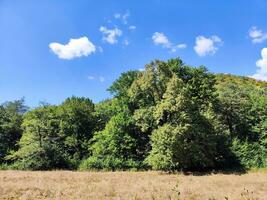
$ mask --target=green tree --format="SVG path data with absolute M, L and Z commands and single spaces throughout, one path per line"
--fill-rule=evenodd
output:
M 183 81 L 175 75 L 168 83 L 167 88 L 162 100 L 156 107 L 154 114 L 158 127 L 152 133 L 151 139 L 152 145 L 152 149 L 148 158 L 147 161 L 154 169 L 166 170 L 189 169 L 195 169 L 212 168 L 216 166 L 215 159 L 217 153 L 216 148 L 217 145 L 216 134 L 208 118 L 197 108 L 203 106 L 198 104 L 199 102 L 190 97 L 190 92 Z
M 11 163 L 13 168 L 38 170 L 55 169 L 86 169 L 117 170 L 146 168 L 150 167 L 158 170 L 195 170 L 223 168 L 241 165 L 248 168 L 255 167 L 267 167 L 267 82 L 259 81 L 246 77 L 210 73 L 204 66 L 196 67 L 187 66 L 180 58 L 164 61 L 156 60 L 146 65 L 144 71 L 129 71 L 124 73 L 107 89 L 114 97 L 95 104 L 90 99 L 81 97 L 69 97 L 62 104 L 55 106 L 44 103 L 28 112 L 23 99 L 0 105 L 0 163 L 3 167 Z
M 20 99 L 22 100 L 18 100 L 11 102 L 7 102 L 2 105 L 0 105 L 0 163 L 5 162 L 4 158 L 11 152 L 17 150 L 17 143 L 19 140 L 22 134 L 22 130 L 21 126 L 23 114 L 27 111 L 28 108 L 26 107 L 24 103 L 24 99 Z
M 114 116 L 113 116 L 107 124 L 104 130 L 96 133 L 95 134 L 92 140 L 93 144 L 90 148 L 92 152 L 92 156 L 87 159 L 81 164 L 80 169 L 106 169 L 110 170 L 136 168 L 140 165 L 139 158 L 140 160 L 137 150 L 138 150 L 135 130 L 131 128 L 133 128 L 133 122 L 131 116 L 126 112 L 122 112 Z
M 7 158 L 15 161 L 14 167 L 20 169 L 24 169 L 41 170 L 59 168 L 67 168 L 66 156 L 60 143 L 62 139 L 60 135 L 60 118 L 58 114 L 58 108 L 55 106 L 43 106 L 45 107 L 40 107 L 26 113 L 23 120 L 23 125 L 24 131 L 19 143 L 20 148 L 15 152 Z
M 120 112 L 125 106 L 121 105 L 122 104 L 119 100 L 118 98 L 111 98 L 113 99 L 108 99 L 100 102 L 95 105 L 95 109 L 96 125 L 96 131 L 100 131 L 104 129 L 105 127 L 105 126 L 112 117 L 113 116 Z
M 71 169 L 77 167 L 81 159 L 88 156 L 88 147 L 89 141 L 92 137 L 96 124 L 94 113 L 94 105 L 91 100 L 84 98 L 72 97 L 65 100 L 61 105 L 57 106 L 45 105 L 32 110 L 25 114 L 22 126 L 24 130 L 22 137 L 19 142 L 19 149 L 8 157 L 9 160 L 14 160 L 15 162 L 14 167 L 21 169 L 26 169 L 41 170 L 58 168 L 59 169 L 66 168 Z
M 93 132 L 95 131 L 97 124 L 95 113 L 95 107 L 93 103 L 90 99 L 81 97 L 72 97 L 67 99 L 59 106 L 60 114 L 60 134 L 63 139 L 64 145 L 64 149 L 70 156 L 73 161 L 79 161 L 84 158 L 88 156 L 88 149 L 89 141 L 93 136 Z
M 267 147 L 266 143 L 267 139 L 267 108 L 267 82 L 257 82 L 253 79 L 228 75 L 223 76 L 218 74 L 217 81 L 217 89 L 219 96 L 219 100 L 217 104 L 217 115 L 226 126 L 225 128 L 232 141 L 232 151 L 244 167 L 262 167 L 267 166 L 266 156 L 267 158 Z
M 116 97 L 122 97 L 127 96 L 127 94 L 128 90 L 133 82 L 138 76 L 141 73 L 138 71 L 134 71 L 130 70 L 130 71 L 122 73 L 118 79 L 114 81 L 110 87 L 108 89 L 109 92 Z

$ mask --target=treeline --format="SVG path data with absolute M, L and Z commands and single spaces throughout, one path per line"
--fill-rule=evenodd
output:
M 28 109 L 25 105 L 23 100 L 8 102 L 0 106 L 0 164 L 2 168 L 30 170 L 69 169 L 92 170 L 129 170 L 150 169 L 171 171 L 180 170 L 198 170 L 221 169 L 237 167 L 247 168 L 258 167 L 267 167 L 267 83 L 244 77 L 220 74 L 216 75 L 209 72 L 203 66 L 196 68 L 185 65 L 180 59 L 172 59 L 165 62 L 156 60 L 146 65 L 144 71 L 129 71 L 124 73 L 112 84 L 108 90 L 114 97 L 96 104 L 87 98 L 73 97 L 67 99 L 61 104 L 56 106 L 44 104 L 34 109 Z

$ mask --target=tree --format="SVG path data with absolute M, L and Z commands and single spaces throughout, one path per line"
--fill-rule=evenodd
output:
M 190 97 L 190 92 L 183 81 L 174 74 L 172 78 L 168 83 L 166 91 L 161 102 L 157 105 L 154 113 L 154 117 L 158 126 L 152 133 L 151 139 L 152 149 L 146 161 L 155 169 L 164 170 L 193 169 L 197 169 L 212 168 L 216 165 L 215 161 L 216 149 L 216 135 L 210 122 L 197 108 L 203 106 L 198 104 L 199 102 Z
M 77 167 L 82 158 L 88 156 L 88 148 L 89 140 L 92 138 L 96 123 L 94 112 L 94 105 L 91 100 L 84 98 L 71 97 L 65 100 L 61 105 L 57 106 L 46 105 L 29 111 L 24 117 L 22 126 L 24 130 L 22 137 L 19 142 L 19 149 L 8 157 L 10 159 L 15 161 L 15 167 L 21 169 L 28 169 L 39 170 L 59 168 L 60 169 L 65 168 L 72 169 Z
M 2 105 L 0 105 L 0 164 L 5 161 L 5 156 L 6 156 L 11 152 L 17 150 L 17 143 L 20 138 L 22 134 L 22 127 L 21 129 L 22 118 L 23 114 L 27 111 L 28 108 L 26 107 L 24 103 L 24 99 L 20 99 L 12 102 L 7 102 Z
M 24 117 L 22 126 L 24 130 L 23 134 L 19 142 L 19 149 L 7 158 L 15 161 L 14 167 L 20 169 L 44 170 L 58 168 L 68 168 L 67 156 L 63 150 L 62 145 L 60 145 L 62 138 L 59 133 L 60 133 L 60 118 L 58 114 L 58 108 L 55 106 L 43 106 L 45 107 L 40 107 L 28 112 Z
M 67 152 L 74 161 L 79 161 L 84 158 L 88 156 L 88 150 L 89 140 L 93 137 L 93 133 L 95 130 L 97 125 L 95 113 L 95 107 L 92 101 L 87 98 L 72 97 L 67 99 L 59 106 L 60 114 L 60 120 L 61 118 L 60 127 L 60 134 L 64 139 L 64 146 L 65 152 Z
M 244 167 L 263 167 L 267 166 L 267 159 L 266 161 L 267 153 L 267 130 L 266 126 L 267 122 L 267 82 L 257 82 L 253 79 L 228 75 L 223 76 L 219 75 L 217 78 L 217 89 L 219 96 L 218 102 L 216 106 L 217 108 L 217 115 L 226 126 L 225 130 L 227 130 L 231 139 L 232 146 L 231 148 L 233 153 Z
M 129 71 L 124 73 L 107 89 L 114 97 L 95 104 L 90 99 L 82 97 L 69 97 L 61 105 L 52 105 L 42 102 L 39 107 L 28 111 L 23 99 L 0 105 L 0 165 L 4 166 L 9 165 L 17 169 L 31 169 L 36 170 L 59 169 L 95 169 L 116 170 L 150 168 L 169 171 L 180 170 L 201 170 L 234 167 L 267 167 L 267 82 L 259 81 L 246 77 L 210 73 L 204 66 L 196 67 L 187 66 L 180 58 L 164 61 L 156 60 L 146 65 L 144 71 Z
M 133 82 L 138 76 L 141 73 L 138 71 L 134 71 L 130 70 L 130 71 L 122 73 L 118 79 L 114 81 L 110 87 L 108 89 L 109 92 L 116 97 L 122 97 L 127 95 L 127 92 Z
M 104 130 L 96 133 L 95 134 L 92 140 L 93 145 L 89 148 L 92 152 L 92 156 L 87 159 L 81 164 L 80 169 L 104 169 L 113 170 L 135 168 L 140 167 L 139 156 L 137 151 L 138 149 L 138 145 L 136 137 L 132 119 L 127 112 L 124 111 L 112 117 L 107 124 Z
M 164 150 L 172 152 L 173 156 L 169 162 L 167 169 L 189 168 L 203 168 L 214 167 L 217 161 L 215 161 L 218 153 L 217 148 L 218 143 L 216 134 L 217 133 L 209 120 L 207 110 L 213 112 L 212 106 L 217 98 L 215 84 L 215 78 L 213 74 L 209 73 L 205 67 L 194 68 L 187 66 L 178 58 L 169 60 L 165 62 L 156 60 L 147 65 L 145 69 L 132 84 L 128 92 L 130 100 L 135 107 L 134 114 L 135 123 L 139 127 L 143 135 L 148 138 L 146 146 L 147 153 L 150 152 L 147 162 L 153 167 L 157 166 L 154 161 L 159 162 L 158 157 L 162 158 L 167 155 Z M 170 140 L 166 139 L 170 133 Z M 151 141 L 149 144 L 149 138 L 151 134 Z M 170 168 L 171 163 L 176 163 Z M 159 148 L 164 151 L 159 152 Z M 163 150 L 165 145 L 167 149 Z M 187 148 L 186 152 L 183 148 Z M 166 161 L 166 157 L 162 160 Z
M 100 102 L 95 105 L 95 109 L 96 125 L 96 131 L 100 131 L 104 129 L 105 127 L 105 126 L 112 117 L 113 116 L 117 114 L 122 111 L 124 106 L 125 108 L 125 105 L 122 105 L 122 104 L 118 98 L 111 98 L 113 99 L 108 99 Z

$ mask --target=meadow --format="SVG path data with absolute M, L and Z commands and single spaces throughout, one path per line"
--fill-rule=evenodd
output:
M 123 200 L 152 199 L 189 199 L 193 200 L 202 199 L 214 199 L 244 200 L 267 199 L 267 172 L 251 172 L 244 174 L 225 174 L 221 173 L 215 174 L 169 174 L 155 171 L 143 172 L 84 172 L 62 171 L 38 171 L 34 172 L 28 171 L 15 171 L 10 170 L 6 171 L 0 171 L 0 200 L 17 200 L 50 199 L 61 200 L 110 199 Z

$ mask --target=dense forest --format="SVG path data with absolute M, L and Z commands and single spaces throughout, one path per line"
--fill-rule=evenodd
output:
M 81 170 L 145 170 L 149 169 L 169 171 L 186 170 L 200 170 L 241 168 L 246 169 L 267 167 L 267 82 L 257 81 L 251 78 L 224 74 L 212 74 L 204 66 L 196 67 L 187 66 L 178 58 L 165 61 L 156 60 L 146 65 L 144 71 L 129 71 L 124 73 L 107 89 L 114 97 L 95 104 L 90 99 L 82 97 L 69 97 L 61 105 L 42 104 L 36 108 L 30 109 L 26 106 L 23 99 L 5 103 L 0 106 L 0 168 L 5 169 L 40 170 L 62 169 Z

